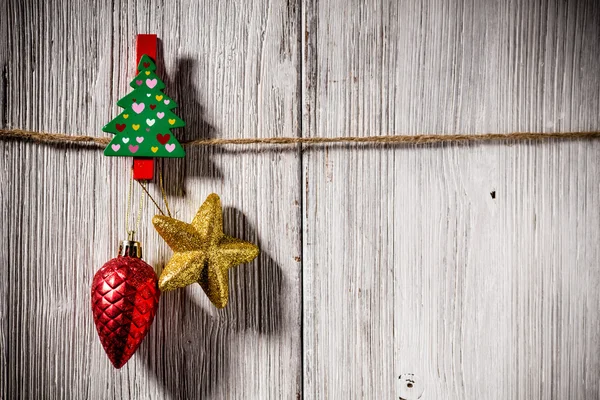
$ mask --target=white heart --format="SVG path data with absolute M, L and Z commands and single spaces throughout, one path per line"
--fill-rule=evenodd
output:
M 170 100 L 166 99 L 164 100 L 164 104 L 168 105 L 170 102 Z
M 144 137 L 136 137 L 136 140 L 138 143 L 142 143 L 144 139 Z
M 174 151 L 175 147 L 175 144 L 170 143 L 172 144 L 167 144 L 165 147 L 168 152 L 170 152 Z
M 153 126 L 155 122 L 155 119 L 146 119 L 146 123 L 150 126 Z
M 152 95 L 149 93 L 148 92 L 147 97 L 150 97 Z
M 161 119 L 164 117 L 164 112 L 158 112 L 157 115 L 158 118 Z
M 123 143 L 128 143 L 130 139 L 126 137 L 123 137 L 122 139 Z

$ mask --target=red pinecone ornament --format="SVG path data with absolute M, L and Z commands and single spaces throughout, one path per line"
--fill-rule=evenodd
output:
M 111 362 L 117 369 L 122 367 L 135 352 L 147 333 L 153 321 L 157 308 L 160 294 L 157 277 L 152 267 L 139 258 L 141 254 L 141 247 L 138 242 L 124 241 L 121 247 L 119 256 L 109 261 L 95 274 L 92 286 L 92 308 L 95 324 L 102 344 Z

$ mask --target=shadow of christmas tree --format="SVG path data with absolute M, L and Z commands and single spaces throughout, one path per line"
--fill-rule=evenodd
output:
M 185 58 L 178 59 L 174 75 L 170 76 L 166 73 L 162 55 L 162 42 L 158 40 L 158 56 L 157 69 L 159 76 L 162 76 L 165 84 L 165 93 L 174 98 L 180 106 L 175 110 L 187 125 L 173 132 L 180 142 L 184 142 L 199 139 L 210 139 L 216 137 L 216 130 L 204 119 L 205 109 L 200 98 L 200 94 L 193 84 L 196 80 L 197 59 Z M 164 173 L 165 190 L 168 195 L 185 197 L 185 182 L 186 178 L 195 176 L 213 179 L 223 178 L 223 173 L 212 160 L 215 153 L 219 152 L 219 147 L 215 146 L 208 147 L 202 146 L 185 146 L 186 156 L 183 160 L 171 159 L 156 159 Z

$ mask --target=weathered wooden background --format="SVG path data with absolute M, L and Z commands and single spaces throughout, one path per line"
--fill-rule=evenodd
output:
M 113 370 L 97 339 L 90 311 L 89 290 L 94 272 L 116 253 L 118 241 L 123 239 L 128 160 L 104 158 L 98 149 L 0 141 L 1 254 L 0 303 L 0 399 L 53 399 L 340 398 L 416 399 L 422 387 L 424 399 L 600 399 L 600 141 L 566 141 L 424 146 L 238 147 L 190 148 L 186 159 L 163 162 L 171 205 L 180 219 L 190 220 L 208 193 L 219 192 L 225 205 L 225 231 L 259 244 L 263 254 L 255 262 L 232 270 L 230 306 L 217 312 L 197 286 L 163 296 L 153 328 L 135 356 L 122 370 Z M 128 92 L 135 61 L 134 41 L 136 33 L 157 33 L 161 39 L 159 70 L 188 127 L 177 132 L 179 138 L 374 135 L 392 133 L 453 133 L 591 130 L 600 129 L 600 5 L 595 1 L 358 0 L 184 1 L 36 1 L 2 0 L 0 19 L 0 126 L 103 136 L 100 128 L 118 112 L 116 100 Z M 160 270 L 172 253 L 151 227 L 152 206 L 144 208 L 141 236 L 147 261 Z M 412 390 L 399 379 L 400 374 L 416 374 Z

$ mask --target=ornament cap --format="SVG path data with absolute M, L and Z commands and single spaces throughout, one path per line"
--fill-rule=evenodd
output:
M 120 243 L 119 250 L 119 256 L 126 256 L 136 258 L 142 258 L 142 248 L 141 243 L 133 240 L 124 240 Z

